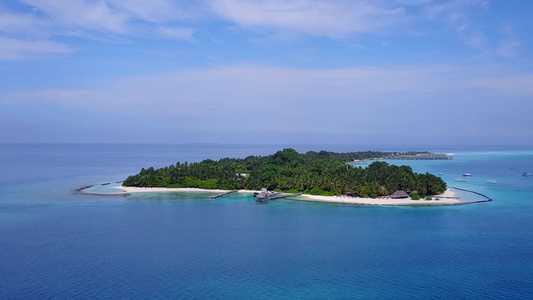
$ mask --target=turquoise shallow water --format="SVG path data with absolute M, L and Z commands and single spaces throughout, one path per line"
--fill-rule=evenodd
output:
M 72 190 L 83 185 L 121 180 L 143 167 L 168 165 L 177 161 L 272 153 L 281 146 L 228 145 L 2 145 L 0 149 L 0 165 L 3 171 L 0 179 L 0 298 L 177 298 L 340 299 L 527 299 L 533 297 L 533 179 L 520 176 L 525 171 L 533 171 L 533 152 L 526 149 L 510 151 L 456 148 L 446 150 L 457 154 L 453 161 L 408 161 L 415 171 L 440 173 L 450 185 L 479 191 L 493 198 L 493 202 L 455 207 L 369 207 L 283 201 L 257 204 L 250 195 L 236 194 L 215 200 L 208 199 L 207 194 L 181 193 L 142 194 L 125 197 L 100 197 L 74 194 Z M 328 146 L 328 150 L 351 151 L 373 149 L 369 147 Z M 467 182 L 454 182 L 465 172 L 473 173 Z M 301 146 L 300 151 L 319 150 L 321 146 Z M 496 185 L 486 184 L 487 179 L 498 180 Z

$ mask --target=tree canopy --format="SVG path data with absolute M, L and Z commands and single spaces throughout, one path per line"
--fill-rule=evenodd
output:
M 141 170 L 139 174 L 130 176 L 124 181 L 123 186 L 152 187 L 167 187 L 171 188 L 188 187 L 211 189 L 225 189 L 229 190 L 240 189 L 257 190 L 263 188 L 271 190 L 322 195 L 339 195 L 346 194 L 364 197 L 375 197 L 389 195 L 398 190 L 418 190 L 420 194 L 427 195 L 439 194 L 445 191 L 446 183 L 440 178 L 429 173 L 423 174 L 414 173 L 410 166 L 394 166 L 382 161 L 375 161 L 366 168 L 355 167 L 346 162 L 357 160 L 381 158 L 391 153 L 369 151 L 363 152 L 338 153 L 323 151 L 317 152 L 311 151 L 304 154 L 299 153 L 293 149 L 288 148 L 267 156 L 249 156 L 243 159 L 233 158 L 224 158 L 217 161 L 209 159 L 195 163 L 179 162 L 174 165 L 158 169 L 150 168 Z

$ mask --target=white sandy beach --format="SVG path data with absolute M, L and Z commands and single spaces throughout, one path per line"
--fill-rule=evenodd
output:
M 364 205 L 376 205 L 399 206 L 445 205 L 451 205 L 461 203 L 461 199 L 457 198 L 454 191 L 447 189 L 443 194 L 439 195 L 431 200 L 419 199 L 421 200 L 411 200 L 410 198 L 398 199 L 394 199 L 389 197 L 375 198 L 366 198 L 342 196 L 325 196 L 307 195 L 291 198 L 291 200 L 308 201 L 318 202 L 351 204 Z M 436 198 L 440 200 L 435 200 Z
M 207 192 L 220 193 L 227 192 L 227 190 L 215 189 L 211 189 L 189 188 L 174 188 L 152 187 L 133 187 L 117 186 L 116 188 L 121 190 L 125 193 L 136 193 L 159 192 Z
M 431 200 L 419 199 L 421 200 L 411 200 L 410 198 L 402 199 L 393 199 L 389 197 L 374 198 L 366 198 L 342 196 L 329 196 L 305 195 L 290 197 L 289 200 L 331 203 L 337 203 L 363 205 L 376 205 L 399 206 L 410 206 L 433 205 L 449 205 L 461 203 L 461 199 L 457 198 L 454 191 L 448 188 L 443 194 L 439 195 Z M 136 193 L 159 192 L 204 192 L 223 193 L 228 190 L 214 189 L 186 188 L 153 188 L 131 187 L 117 186 L 116 188 L 121 190 L 125 193 Z M 249 190 L 239 190 L 238 193 L 252 193 L 257 191 Z M 440 200 L 435 200 L 436 197 Z
M 206 192 L 221 193 L 228 192 L 228 190 L 216 189 L 212 189 L 190 188 L 178 188 L 148 187 L 132 187 L 118 186 L 114 188 L 124 191 L 122 193 L 136 193 L 159 192 Z M 239 193 L 253 193 L 258 191 L 248 190 L 238 190 Z

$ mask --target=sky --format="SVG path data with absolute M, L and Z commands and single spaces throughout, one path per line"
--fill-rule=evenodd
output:
M 190 1 L 178 0 L 0 0 L 0 143 L 217 143 L 462 145 L 533 145 L 533 0 L 232 0 Z

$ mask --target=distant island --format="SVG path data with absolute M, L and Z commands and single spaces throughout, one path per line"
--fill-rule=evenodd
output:
M 139 174 L 129 176 L 123 183 L 123 187 L 158 188 L 195 188 L 213 190 L 259 190 L 263 188 L 273 191 L 296 194 L 301 193 L 309 195 L 326 196 L 371 198 L 388 197 L 398 192 L 411 193 L 411 197 L 422 198 L 428 195 L 438 195 L 444 193 L 447 188 L 446 183 L 440 178 L 429 173 L 423 174 L 415 173 L 410 166 L 394 166 L 382 161 L 374 161 L 366 168 L 353 166 L 351 162 L 362 160 L 372 160 L 401 155 L 408 157 L 429 157 L 434 154 L 426 152 L 395 153 L 374 151 L 339 153 L 324 151 L 316 152 L 312 151 L 302 154 L 289 148 L 267 156 L 249 156 L 243 159 L 231 158 L 224 158 L 217 161 L 209 159 L 197 163 L 179 162 L 168 167 L 142 169 Z

